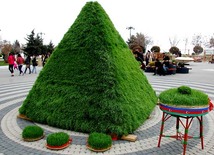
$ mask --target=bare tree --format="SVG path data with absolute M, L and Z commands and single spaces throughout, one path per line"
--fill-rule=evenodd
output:
M 210 39 L 209 44 L 211 45 L 208 47 L 214 47 L 214 38 L 213 35 Z
M 18 40 L 16 40 L 13 45 L 14 54 L 15 53 L 19 53 L 21 49 L 20 46 L 20 44 Z
M 1 50 L 2 50 L 3 57 L 5 62 L 7 63 L 7 59 L 9 54 L 12 50 L 13 49 L 11 44 L 9 43 L 4 43 Z
M 205 36 L 204 43 L 205 47 L 210 48 L 214 47 L 214 35 L 213 37 L 214 33 L 212 36 L 206 37 Z
M 192 39 L 192 45 L 197 46 L 201 46 L 204 42 L 204 40 L 201 34 L 196 34 L 198 35 L 194 35 Z
M 147 46 L 153 44 L 153 41 L 151 37 L 147 36 L 145 36 L 145 48 L 147 48 Z
M 194 35 L 192 41 L 192 45 L 194 45 L 193 52 L 194 50 L 195 54 L 199 54 L 203 52 L 202 44 L 204 44 L 206 47 L 206 41 L 205 43 L 204 36 L 203 38 L 201 34 L 196 34 L 198 35 Z
M 186 52 L 187 47 L 188 43 L 188 38 L 186 38 L 184 39 L 185 45 L 185 54 Z
M 175 37 L 173 39 L 169 38 L 170 46 L 172 47 L 176 47 L 180 40 L 176 40 L 178 39 Z

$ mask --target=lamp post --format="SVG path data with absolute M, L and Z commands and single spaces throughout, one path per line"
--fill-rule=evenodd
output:
M 130 30 L 130 39 L 131 37 L 131 31 L 132 29 L 135 30 L 135 28 L 131 26 L 127 27 L 126 29 Z

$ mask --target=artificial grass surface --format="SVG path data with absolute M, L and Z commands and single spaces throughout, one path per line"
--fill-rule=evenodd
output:
M 22 134 L 22 138 L 29 139 L 38 138 L 42 136 L 43 136 L 44 132 L 44 131 L 41 127 L 32 125 L 28 126 L 26 126 L 23 130 Z
M 200 91 L 195 89 L 191 89 L 190 87 L 184 86 L 179 86 L 181 87 L 169 89 L 164 91 L 160 93 L 159 98 L 160 102 L 164 104 L 178 106 L 188 106 L 192 107 L 197 106 L 205 106 L 209 104 L 208 95 Z M 181 94 L 180 88 L 182 88 L 183 89 L 182 93 Z M 189 88 L 190 89 L 187 89 L 185 88 Z
M 93 133 L 90 134 L 88 138 L 88 145 L 93 148 L 96 149 L 105 149 L 111 146 L 112 144 L 112 139 L 110 135 L 105 135 L 107 134 L 93 132 Z
M 47 138 L 47 144 L 51 146 L 61 146 L 65 144 L 69 141 L 69 135 L 67 133 L 61 132 L 56 132 L 58 133 L 53 133 L 48 135 Z
M 146 78 L 128 47 L 115 28 L 108 16 L 98 2 L 87 2 L 83 8 L 75 21 L 63 38 L 53 53 L 38 77 L 32 89 L 23 104 L 19 110 L 20 114 L 23 114 L 35 121 L 57 127 L 72 130 L 83 132 L 93 132 L 114 133 L 121 135 L 131 133 L 139 127 L 149 116 L 156 104 L 157 100 L 156 94 Z

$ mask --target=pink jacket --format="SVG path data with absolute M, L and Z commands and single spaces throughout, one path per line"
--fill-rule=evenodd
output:
M 13 55 L 9 55 L 8 59 L 8 63 L 11 65 L 14 65 L 15 57 Z

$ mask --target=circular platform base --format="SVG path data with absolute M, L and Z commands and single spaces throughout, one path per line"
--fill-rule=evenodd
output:
M 46 143 L 46 148 L 50 149 L 51 150 L 61 150 L 66 148 L 71 144 L 72 140 L 73 139 L 69 139 L 69 141 L 65 144 L 64 144 L 61 146 L 51 146 L 47 144 Z
M 23 138 L 24 141 L 31 142 L 39 140 L 43 138 L 44 138 L 45 135 L 40 136 L 42 137 L 34 138 Z
M 109 148 L 99 149 L 95 149 L 91 147 L 87 144 L 86 146 L 87 148 L 88 149 L 95 152 L 104 152 L 110 149 L 111 149 L 112 146 L 108 147 Z

